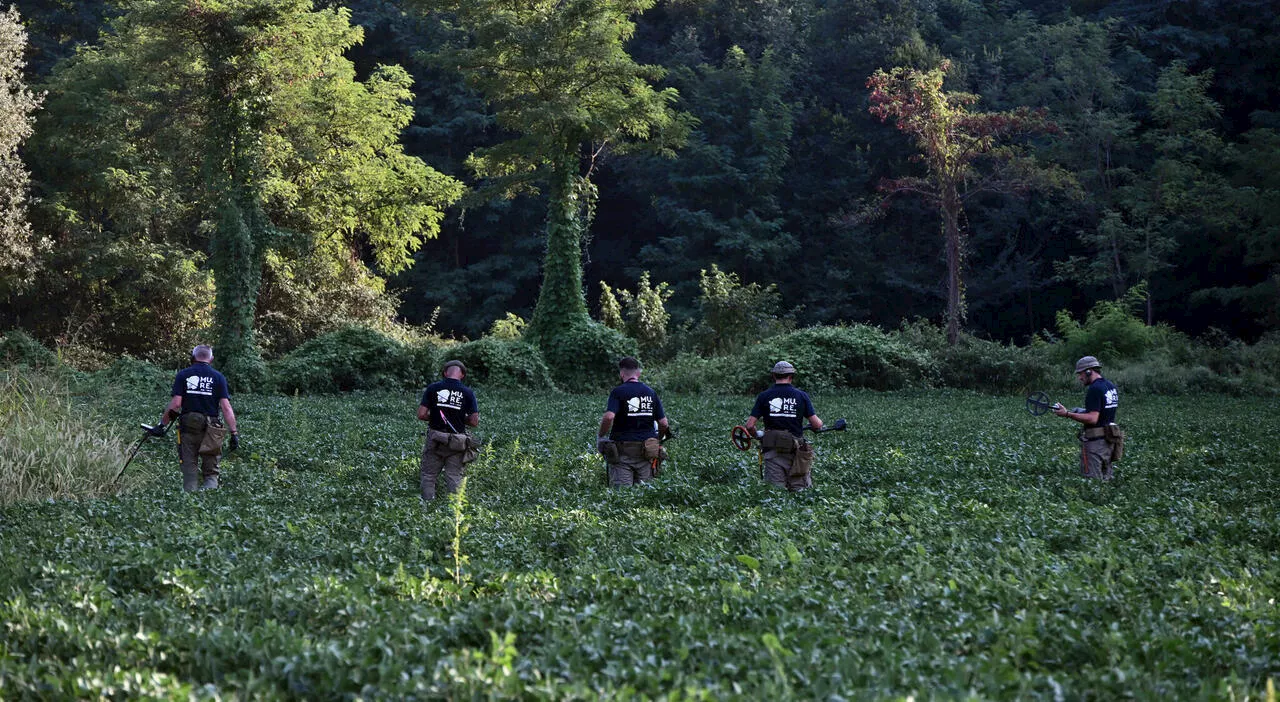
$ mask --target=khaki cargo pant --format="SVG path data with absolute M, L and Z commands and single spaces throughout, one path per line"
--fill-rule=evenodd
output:
M 218 488 L 218 479 L 220 474 L 219 465 L 220 456 L 199 455 L 199 448 L 204 437 L 204 426 L 196 428 L 178 428 L 178 438 L 180 462 L 183 479 L 183 489 L 187 492 L 197 491 L 203 486 L 210 488 Z
M 1111 460 L 1112 446 L 1104 437 L 1087 440 L 1081 442 L 1081 472 L 1084 477 L 1107 481 L 1113 479 L 1113 465 Z
M 797 491 L 812 487 L 812 473 L 800 477 L 791 477 L 790 474 L 794 456 L 793 452 L 782 453 L 772 449 L 765 449 L 763 453 L 764 475 L 765 480 L 771 484 L 788 489 L 790 491 Z
M 448 436 L 430 429 L 425 442 L 420 465 L 420 492 L 423 500 L 435 500 L 439 478 L 443 473 L 445 494 L 457 493 L 466 470 L 462 460 L 466 449 L 454 451 L 448 448 L 447 444 L 433 437 Z
M 651 481 L 653 477 L 652 462 L 642 456 L 631 456 L 620 452 L 619 461 L 608 463 L 608 474 L 610 487 L 623 487 Z

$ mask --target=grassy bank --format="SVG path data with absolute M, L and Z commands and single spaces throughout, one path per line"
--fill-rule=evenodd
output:
M 65 384 L 51 377 L 32 373 L 0 372 L 0 506 L 22 500 L 102 496 L 116 492 L 112 479 L 124 460 L 125 449 L 117 428 L 106 424 L 83 404 L 74 402 Z

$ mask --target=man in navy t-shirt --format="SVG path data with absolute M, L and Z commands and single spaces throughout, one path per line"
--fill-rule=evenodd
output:
M 236 417 L 231 404 L 227 379 L 211 366 L 213 351 L 209 345 L 198 345 L 192 351 L 193 365 L 176 373 L 171 393 L 171 399 L 153 433 L 163 436 L 164 428 L 172 417 L 179 417 L 178 440 L 184 491 L 218 489 L 220 451 L 215 455 L 200 454 L 199 449 L 209 426 L 224 427 L 230 432 L 230 450 L 237 450 L 239 443 Z
M 467 428 L 479 426 L 478 404 L 474 392 L 461 382 L 466 374 L 466 366 L 460 360 L 452 360 L 445 363 L 442 369 L 442 380 L 432 383 L 425 389 L 417 411 L 418 419 L 428 422 L 428 431 L 420 466 L 420 490 L 422 500 L 433 500 L 436 494 L 438 479 L 443 473 L 446 493 L 457 492 L 465 473 L 465 465 L 474 459 L 478 442 L 467 432 Z
M 757 422 L 763 419 L 764 433 L 761 437 L 764 465 L 764 477 L 770 483 L 795 491 L 812 486 L 811 475 L 807 469 L 796 475 L 793 469 L 798 451 L 811 451 L 803 439 L 803 419 L 815 430 L 822 428 L 824 422 L 817 416 L 810 397 L 792 384 L 796 370 L 790 362 L 780 361 L 771 369 L 774 385 L 758 395 L 745 427 L 750 432 L 754 433 Z
M 1115 385 L 1101 375 L 1101 366 L 1094 356 L 1085 356 L 1076 363 L 1076 376 L 1086 388 L 1084 412 L 1070 411 L 1058 404 L 1054 410 L 1056 415 L 1069 418 L 1084 425 L 1078 436 L 1082 442 L 1081 471 L 1085 477 L 1109 480 L 1113 478 L 1112 444 L 1107 435 L 1107 426 L 1114 424 L 1118 407 L 1118 390 Z
M 607 460 L 610 485 L 617 487 L 629 486 L 651 480 L 660 468 L 662 450 L 659 441 L 659 434 L 665 435 L 669 430 L 669 424 L 660 399 L 654 390 L 639 380 L 641 368 L 638 359 L 626 357 L 619 361 L 619 375 L 622 382 L 611 391 L 600 424 L 597 439 L 597 448 Z

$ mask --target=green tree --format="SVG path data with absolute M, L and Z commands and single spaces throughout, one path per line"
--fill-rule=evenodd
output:
M 1153 157 L 1149 167 L 1131 175 L 1116 186 L 1113 207 L 1105 211 L 1095 231 L 1081 233 L 1080 240 L 1093 254 L 1086 257 L 1074 256 L 1056 265 L 1060 275 L 1089 283 L 1109 283 L 1116 299 L 1144 280 L 1146 324 L 1154 324 L 1153 281 L 1158 274 L 1173 268 L 1172 254 L 1183 244 L 1238 228 L 1232 188 L 1221 173 L 1225 144 L 1214 126 L 1221 115 L 1220 106 L 1206 95 L 1213 73 L 1189 74 L 1185 65 L 1175 62 L 1161 71 L 1150 104 L 1153 126 L 1141 138 Z
M 462 185 L 404 154 L 397 139 L 411 117 L 409 76 L 399 67 L 378 66 L 364 83 L 356 80 L 354 66 L 341 54 L 363 38 L 344 9 L 313 11 L 309 0 L 140 0 L 112 23 L 100 46 L 82 51 L 57 71 L 52 82 L 45 171 L 55 173 L 62 189 L 53 203 L 79 222 L 209 249 L 217 289 L 215 312 L 222 361 L 242 383 L 252 383 L 262 372 L 254 326 L 265 258 L 273 248 L 311 256 L 359 258 L 365 250 L 380 270 L 392 273 L 407 267 L 422 239 L 437 233 L 443 207 L 459 197 Z
M 33 271 L 28 264 L 40 249 L 48 245 L 44 239 L 33 234 L 27 218 L 28 171 L 19 153 L 19 147 L 32 133 L 33 112 L 39 107 L 40 99 L 26 85 L 22 73 L 27 35 L 21 24 L 17 9 L 11 6 L 8 10 L 0 13 L 0 295 L 30 280 Z
M 702 64 L 673 70 L 670 79 L 680 88 L 680 105 L 699 121 L 676 162 L 648 158 L 634 167 L 634 180 L 645 183 L 653 195 L 652 215 L 663 237 L 641 250 L 641 260 L 675 282 L 685 300 L 693 300 L 698 271 L 710 260 L 752 278 L 776 274 L 776 264 L 798 254 L 799 239 L 786 230 L 778 196 L 786 181 L 792 125 L 791 108 L 783 98 L 790 79 L 771 50 L 758 61 L 752 61 L 741 48 L 731 46 L 720 65 Z
M 963 275 L 967 233 L 964 224 L 965 202 L 984 193 L 1020 193 L 1034 188 L 1063 187 L 1070 179 L 1060 168 L 1041 165 L 1008 140 L 1023 135 L 1057 130 L 1042 112 L 1023 107 L 1007 112 L 981 113 L 968 110 L 979 99 L 973 94 L 944 91 L 943 80 L 951 64 L 947 60 L 928 72 L 899 66 L 889 71 L 879 70 L 869 78 L 871 113 L 882 120 L 894 119 L 897 128 L 912 138 L 927 174 L 885 180 L 880 189 L 888 195 L 913 194 L 924 198 L 939 214 L 946 258 L 947 336 L 949 344 L 956 344 L 966 315 Z
M 515 137 L 475 153 L 469 161 L 476 174 L 508 193 L 542 185 L 548 190 L 547 244 L 542 286 L 527 334 L 542 346 L 554 373 L 565 374 L 577 365 L 576 352 L 565 340 L 580 336 L 573 331 L 594 324 L 588 316 L 583 287 L 581 258 L 584 222 L 590 220 L 596 193 L 590 177 L 601 158 L 609 152 L 623 153 L 639 147 L 665 149 L 680 141 L 683 123 L 671 106 L 677 95 L 673 89 L 657 90 L 652 84 L 663 76 L 660 68 L 636 64 L 623 48 L 634 32 L 632 17 L 654 5 L 652 0 L 447 0 L 436 7 L 452 13 L 473 38 L 469 46 L 445 52 L 441 58 L 461 72 L 489 100 L 499 125 Z

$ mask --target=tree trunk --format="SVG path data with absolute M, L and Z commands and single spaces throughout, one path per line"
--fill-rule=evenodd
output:
M 575 323 L 589 320 L 582 281 L 583 275 L 581 260 L 582 223 L 579 214 L 578 197 L 575 190 L 576 169 L 574 158 L 563 158 L 552 178 L 547 226 L 547 245 L 543 271 L 543 281 L 538 300 L 527 333 L 534 339 L 554 334 L 558 330 L 567 329 Z
M 261 285 L 263 252 L 259 242 L 262 238 L 265 216 L 254 202 L 245 208 L 234 198 L 227 198 L 219 208 L 217 229 L 213 238 L 211 262 L 215 280 L 215 321 L 219 334 L 216 350 L 220 366 L 230 382 L 240 389 L 251 389 L 265 381 L 265 370 L 257 344 L 254 329 L 257 299 Z
M 963 250 L 962 233 L 959 223 L 961 207 L 958 196 L 953 192 L 947 194 L 943 200 L 944 233 L 948 273 L 947 284 L 947 309 L 946 332 L 949 345 L 955 345 L 958 341 L 965 314 L 965 304 L 962 280 Z

